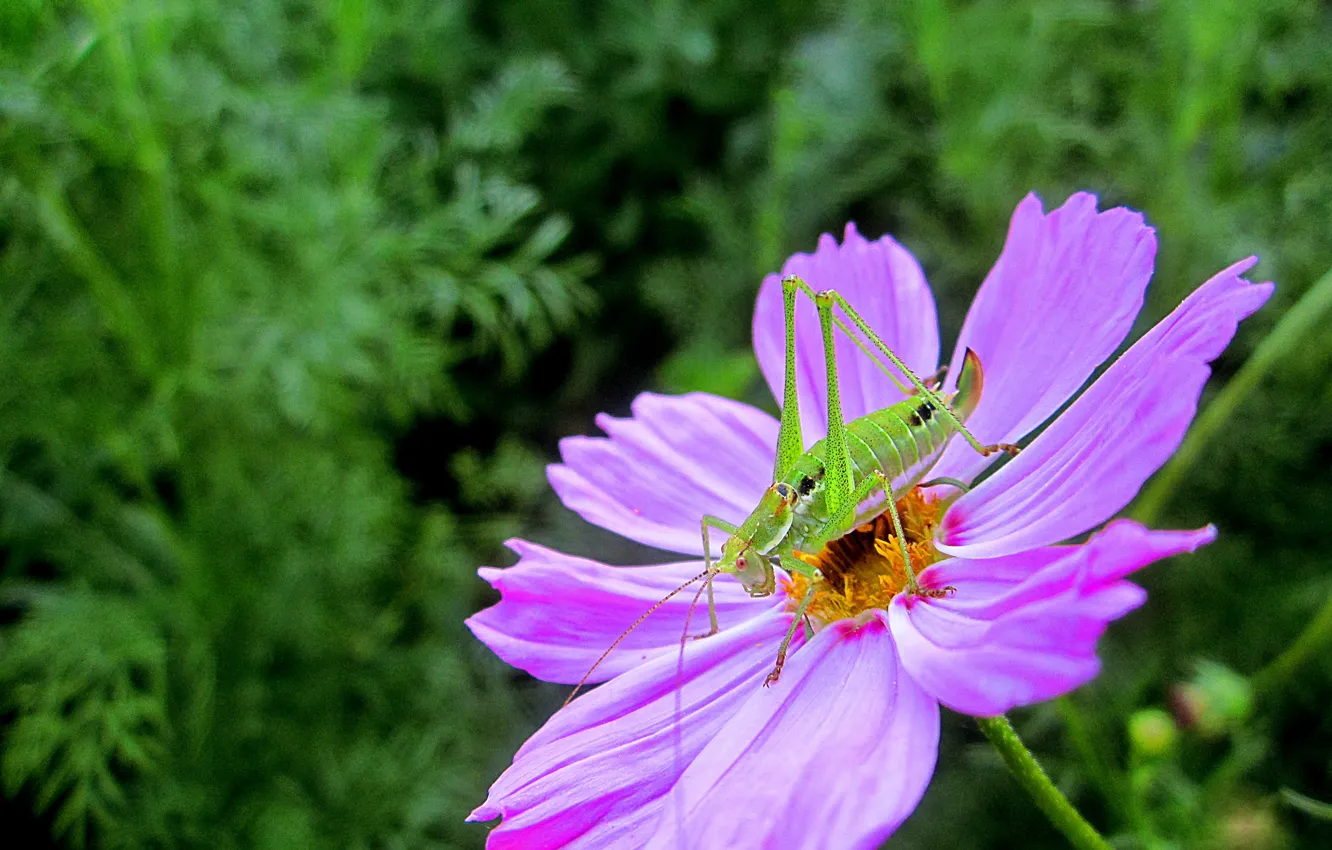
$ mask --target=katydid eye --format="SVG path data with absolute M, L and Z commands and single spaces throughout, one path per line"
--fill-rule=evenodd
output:
M 791 499 L 794 495 L 794 491 L 791 487 L 784 483 L 778 483 L 775 488 L 778 494 L 784 499 Z

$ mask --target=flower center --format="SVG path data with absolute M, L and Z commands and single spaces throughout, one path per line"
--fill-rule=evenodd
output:
M 818 554 L 795 553 L 800 559 L 818 568 L 822 574 L 806 612 L 808 616 L 824 624 L 847 618 L 854 618 L 871 609 L 886 609 L 894 596 L 906 588 L 908 582 L 901 546 L 896 536 L 890 516 L 885 512 L 869 522 L 830 542 Z M 919 488 L 914 488 L 896 503 L 902 523 L 913 570 L 917 574 L 940 558 L 932 543 L 940 512 L 940 503 L 926 497 Z M 794 611 L 809 586 L 809 579 L 797 573 L 782 585 L 788 596 L 788 609 Z

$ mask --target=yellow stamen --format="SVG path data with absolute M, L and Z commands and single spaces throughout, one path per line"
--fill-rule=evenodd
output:
M 895 535 L 891 518 L 885 513 L 828 544 L 818 554 L 795 553 L 800 559 L 818 568 L 823 576 L 807 609 L 807 616 L 823 623 L 855 617 L 872 608 L 886 608 L 893 597 L 907 587 L 907 577 L 901 547 Z M 927 497 L 916 487 L 896 503 L 916 575 L 940 558 L 932 543 L 940 511 L 938 503 Z M 797 573 L 784 586 L 791 611 L 803 596 L 810 580 Z

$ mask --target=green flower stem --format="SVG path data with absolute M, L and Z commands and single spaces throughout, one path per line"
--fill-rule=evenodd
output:
M 1251 683 L 1256 694 L 1260 696 L 1270 693 L 1312 657 L 1332 642 L 1332 595 L 1331 593 L 1318 613 L 1294 641 L 1275 659 L 1251 677 Z
M 1298 302 L 1285 313 L 1270 334 L 1265 338 L 1240 370 L 1196 419 L 1181 447 L 1142 492 L 1130 516 L 1144 524 L 1151 524 L 1176 490 L 1181 479 L 1196 461 L 1212 435 L 1224 425 L 1252 390 L 1259 385 L 1275 365 L 1295 350 L 1309 332 L 1320 327 L 1320 322 L 1332 306 L 1332 270 L 1329 270 L 1305 292 Z
M 992 718 L 976 718 L 979 726 L 1001 756 L 1018 782 L 1059 831 L 1079 850 L 1110 850 L 1110 846 L 1082 816 L 1055 786 L 1043 769 L 1027 749 L 1006 717 L 1002 715 Z

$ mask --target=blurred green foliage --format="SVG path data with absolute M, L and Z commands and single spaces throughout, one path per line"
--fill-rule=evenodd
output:
M 636 391 L 708 389 L 770 406 L 747 344 L 759 276 L 852 218 L 868 236 L 892 231 L 922 259 L 938 297 L 947 341 L 999 247 L 1012 206 L 1033 188 L 1052 206 L 1077 188 L 1144 211 L 1161 236 L 1145 327 L 1213 271 L 1252 252 L 1279 292 L 1215 367 L 1219 385 L 1331 261 L 1332 12 L 1318 2 L 1001 0 L 750 4 L 732 0 L 450 2 L 446 0 L 10 0 L 0 17 L 0 692 L 6 813 L 72 847 L 478 847 L 486 830 L 460 821 L 562 693 L 508 670 L 468 636 L 461 619 L 489 601 L 472 572 L 514 532 L 608 561 L 653 557 L 585 527 L 549 497 L 541 473 L 560 435 L 589 431 L 595 409 L 623 412 Z M 1316 802 L 1332 799 L 1332 654 L 1326 646 L 1211 731 L 1162 725 L 1222 682 L 1234 686 L 1278 657 L 1331 595 L 1332 334 L 1318 333 L 1261 385 L 1205 451 L 1160 520 L 1175 527 L 1217 522 L 1220 542 L 1144 576 L 1153 600 L 1105 639 L 1106 674 L 1072 698 L 1020 714 L 1018 725 L 1074 800 L 1124 847 L 1324 847 L 1332 836 Z M 948 717 L 937 780 L 893 846 L 1062 846 L 964 717 Z

